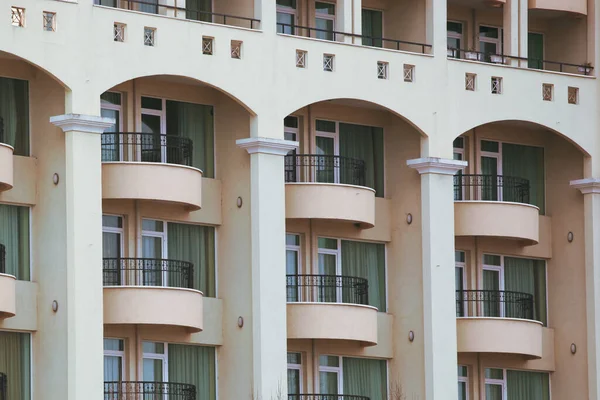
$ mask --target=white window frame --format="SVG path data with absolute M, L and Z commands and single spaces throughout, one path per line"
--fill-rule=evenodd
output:
M 465 159 L 465 150 L 466 138 L 463 137 L 463 147 L 461 148 L 453 147 L 453 156 L 456 154 L 460 155 L 460 161 L 464 161 Z M 466 200 L 466 185 L 462 185 L 462 200 Z M 462 169 L 455 174 L 456 175 L 461 175 Z
M 502 370 L 503 372 L 503 380 L 487 378 L 485 376 L 485 370 L 484 371 L 484 392 L 485 390 L 485 386 L 490 385 L 502 386 L 502 398 L 503 400 L 507 400 L 507 371 L 506 369 L 498 368 L 487 367 L 484 369 L 494 369 Z
M 463 22 L 454 20 L 448 20 L 447 22 L 459 24 L 461 25 L 462 29 L 461 29 L 463 33 L 459 34 L 460 33 L 452 32 L 447 30 L 447 38 L 457 39 L 460 40 L 460 45 L 459 47 L 464 47 L 464 31 L 465 27 Z M 460 48 L 458 50 L 458 54 L 454 54 L 454 49 L 453 51 L 452 49 L 453 53 L 452 57 L 460 58 Z
M 143 360 L 146 359 L 158 360 L 162 360 L 162 364 L 163 372 L 162 382 L 169 382 L 168 377 L 168 343 L 164 342 L 148 340 L 141 340 L 140 344 L 142 352 L 142 356 L 140 361 L 141 365 L 139 370 L 142 371 L 141 375 L 143 379 L 144 372 L 143 369 Z M 158 343 L 162 343 L 164 346 L 164 354 L 156 353 L 147 353 L 143 351 L 143 342 Z
M 382 18 L 382 37 L 381 39 L 385 38 L 385 10 L 371 7 L 361 7 L 361 10 L 359 11 L 365 10 L 379 12 L 381 12 Z M 382 39 L 382 47 L 385 47 L 383 41 Z
M 316 273 L 319 275 L 325 275 L 320 271 L 319 258 L 319 254 L 330 255 L 334 255 L 336 258 L 336 269 L 335 276 L 342 276 L 342 270 L 341 239 L 323 236 L 317 236 L 317 259 L 315 265 L 317 269 Z M 327 239 L 336 240 L 337 246 L 337 250 L 320 248 L 318 245 L 319 238 Z M 337 286 L 336 291 L 336 300 L 338 303 L 342 302 L 342 288 Z M 318 289 L 319 288 L 315 287 L 315 293 L 313 293 L 315 301 L 318 298 Z
M 462 272 L 461 271 L 461 275 L 463 286 L 463 290 L 468 290 L 467 285 L 466 262 L 462 262 L 458 261 L 455 260 L 455 268 L 460 268 Z M 468 307 L 468 302 L 466 298 L 463 302 L 463 307 L 464 313 L 463 317 L 467 317 L 469 316 Z M 463 253 L 464 256 L 466 261 L 466 252 L 462 250 L 454 250 L 457 252 Z
M 328 119 L 314 118 L 314 131 L 315 133 L 313 141 L 316 155 L 317 144 L 316 143 L 317 137 L 332 138 L 334 142 L 334 151 L 333 155 L 339 157 L 340 153 L 339 152 L 340 143 L 339 142 L 339 126 L 340 122 L 338 121 L 326 120 Z M 318 131 L 316 127 L 318 121 L 332 122 L 335 123 L 335 132 Z M 334 168 L 334 183 L 339 184 L 341 179 L 340 174 L 339 168 Z M 315 166 L 314 171 L 313 182 L 316 182 L 316 177 L 317 169 Z
M 333 372 L 337 374 L 338 380 L 338 394 L 340 395 L 344 394 L 343 391 L 343 357 L 329 354 L 320 354 L 317 360 L 319 368 L 318 367 L 319 373 L 319 381 L 316 386 L 320 388 L 320 372 Z M 324 366 L 320 365 L 320 356 L 334 357 L 338 357 L 338 367 Z
M 477 31 L 478 43 L 479 51 L 481 51 L 481 43 L 488 43 L 496 45 L 496 52 L 493 54 L 502 55 L 503 53 L 503 28 L 496 26 L 484 24 L 479 24 Z M 490 38 L 481 36 L 481 27 L 496 29 L 498 30 L 498 38 Z M 482 55 L 479 56 L 482 57 Z
M 289 127 L 284 126 L 284 135 L 286 134 L 290 134 L 294 136 L 294 141 L 298 141 L 299 133 L 299 117 L 292 115 L 291 115 L 287 117 L 290 117 L 295 118 L 297 122 L 297 128 Z M 294 164 L 294 169 L 296 170 L 295 174 L 296 178 L 296 182 L 300 182 L 300 174 L 298 170 L 298 166 Z M 291 151 L 287 153 L 289 155 L 294 154 L 295 150 L 291 150 Z
M 291 15 L 293 18 L 293 22 L 294 26 L 296 25 L 297 21 L 297 9 L 290 7 L 276 4 L 276 13 L 285 14 Z M 293 27 L 289 27 L 292 29 L 293 34 L 295 34 L 296 33 Z M 297 7 L 298 5 L 299 0 L 295 3 Z M 283 26 L 283 31 L 285 31 L 286 26 Z
M 462 367 L 466 369 L 468 375 L 464 376 L 458 376 L 458 382 L 461 383 L 465 383 L 465 388 L 466 400 L 469 400 L 469 368 L 467 365 L 463 365 L 459 364 L 458 367 Z
M 162 243 L 161 254 L 161 259 L 168 259 L 168 247 L 167 222 L 163 220 L 150 218 L 144 218 L 142 217 L 139 222 L 140 226 L 141 236 L 141 242 L 139 247 L 140 251 L 139 257 L 143 259 L 143 240 L 144 236 L 149 237 L 155 237 L 161 238 Z M 163 226 L 163 232 L 143 230 L 143 221 L 145 220 L 154 221 L 158 222 L 162 222 Z M 162 272 L 162 286 L 168 286 L 168 271 L 164 270 Z M 143 273 L 142 271 L 138 271 L 142 276 L 139 276 L 139 282 L 143 282 Z
M 484 253 L 482 256 L 482 270 L 494 271 L 499 273 L 499 291 L 505 291 L 504 272 L 504 256 L 496 254 L 488 253 Z M 490 265 L 483 263 L 486 255 L 492 256 L 496 256 L 500 257 L 500 265 Z M 504 318 L 505 314 L 505 303 L 501 301 L 500 306 L 500 318 Z M 479 310 L 479 315 L 483 317 L 483 308 L 484 306 L 482 302 L 481 306 L 481 310 Z M 483 291 L 487 289 L 483 289 L 483 273 L 482 271 L 481 279 L 481 287 Z
M 301 363 L 299 364 L 288 363 L 287 365 L 287 369 L 290 370 L 295 370 L 299 371 L 299 382 L 300 380 L 299 390 L 301 395 L 304 391 L 303 380 L 303 370 L 302 366 L 303 354 L 300 352 L 294 351 L 290 351 L 287 353 L 298 354 L 299 354 Z
M 144 108 L 140 108 L 140 112 L 137 116 L 138 123 L 140 128 L 140 134 L 142 131 L 142 115 L 147 115 L 156 116 L 160 117 L 160 134 L 165 136 L 166 132 L 166 98 L 161 98 L 159 97 L 142 95 L 138 95 L 138 99 L 140 106 L 142 103 L 142 97 L 146 98 L 157 99 L 161 100 L 161 110 L 157 110 Z M 161 162 L 166 164 L 167 160 L 166 147 L 159 143 L 161 150 Z M 136 146 L 137 155 L 137 159 L 141 161 L 141 155 L 142 147 L 140 143 L 140 146 Z M 162 135 L 161 138 L 162 141 Z
M 298 241 L 299 245 L 290 245 L 286 243 L 286 251 L 292 251 L 296 253 L 297 266 L 298 266 L 297 274 L 302 276 L 302 258 L 301 247 L 302 243 L 300 234 L 294 233 L 286 232 L 286 236 L 291 235 L 289 236 L 294 236 L 298 237 Z M 304 295 L 303 286 L 299 284 L 297 288 L 297 298 L 299 302 L 303 300 Z M 287 263 L 286 265 L 286 275 L 287 273 Z M 286 264 L 287 262 L 287 256 L 286 258 Z
M 124 350 L 120 351 L 116 350 L 108 350 L 104 349 L 103 352 L 104 357 L 118 357 L 120 358 L 122 377 L 120 379 L 125 380 L 127 375 L 125 369 L 126 364 L 125 364 L 125 339 L 121 338 L 111 337 L 105 337 L 102 339 L 116 340 L 120 340 L 123 344 L 123 348 Z
M 120 105 L 116 105 L 105 101 L 101 99 L 101 109 L 109 110 L 114 111 L 118 111 L 119 115 L 119 120 L 117 128 L 118 132 L 123 132 L 123 99 L 124 97 L 122 92 L 114 91 L 108 91 L 108 93 L 118 94 L 120 98 Z M 123 158 L 124 150 L 122 140 L 119 140 L 119 160 L 123 162 Z
M 118 234 L 120 239 L 120 251 L 121 259 L 126 258 L 124 255 L 124 223 L 125 219 L 123 215 L 107 214 L 102 215 L 105 216 L 118 217 L 121 222 L 121 228 L 113 227 L 102 226 L 102 233 L 111 233 Z M 127 273 L 124 269 L 121 272 L 121 283 L 126 284 Z M 104 259 L 104 254 L 103 257 Z
M 477 151 L 479 163 L 478 164 L 479 174 L 482 174 L 481 168 L 482 164 L 482 157 L 495 158 L 497 167 L 497 172 L 496 176 L 503 176 L 502 153 L 502 146 L 503 142 L 493 139 L 480 138 L 478 142 Z M 483 151 L 481 150 L 483 141 L 493 142 L 498 143 L 498 151 L 496 154 L 495 152 Z M 497 201 L 503 201 L 503 188 L 501 185 L 497 185 Z M 479 200 L 482 196 L 481 190 L 481 186 L 478 190 Z
M 331 33 L 333 38 L 331 40 L 335 41 L 336 37 L 335 33 L 336 29 L 336 19 L 338 15 L 337 4 L 331 1 L 315 0 L 315 28 L 317 19 L 329 20 L 333 22 L 333 25 Z M 316 8 L 316 2 L 322 3 L 326 3 L 334 6 L 334 14 L 332 15 L 318 12 Z M 317 34 L 322 33 L 326 32 L 316 31 Z

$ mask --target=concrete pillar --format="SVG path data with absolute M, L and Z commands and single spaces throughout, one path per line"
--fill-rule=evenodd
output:
M 600 400 L 600 273 L 600 178 L 589 178 L 575 181 L 571 181 L 571 185 L 581 191 L 584 196 L 584 211 L 585 219 L 584 224 L 585 238 L 586 301 L 587 327 L 588 392 L 587 399 L 592 400 Z
M 259 19 L 260 21 L 260 29 L 269 34 L 276 34 L 277 23 L 276 16 L 276 1 L 272 0 L 256 0 L 254 3 L 254 18 Z M 254 29 L 259 28 L 254 23 Z
M 447 0 L 426 0 L 426 43 L 433 46 L 432 53 L 437 57 L 444 60 L 447 58 Z
M 115 122 L 111 119 L 77 114 L 67 114 L 53 117 L 49 121 L 62 129 L 65 134 L 65 170 L 57 185 L 65 192 L 66 219 L 59 223 L 64 224 L 65 238 L 66 265 L 56 267 L 66 272 L 66 303 L 60 304 L 57 312 L 62 314 L 60 321 L 65 321 L 65 326 L 56 327 L 69 337 L 66 343 L 66 365 L 60 365 L 66 372 L 66 384 L 64 400 L 100 400 L 104 399 L 103 388 L 103 297 L 102 274 L 102 219 L 101 133 Z M 49 392 L 41 397 L 55 398 Z
M 506 0 L 503 9 L 503 43 L 504 49 L 503 54 L 510 56 L 518 57 L 520 55 L 519 48 L 519 6 L 520 0 Z M 519 64 L 518 60 L 508 59 L 509 65 L 518 66 Z
M 353 0 L 338 0 L 336 10 L 336 25 L 335 30 L 339 32 L 349 33 L 353 33 L 353 22 L 354 18 L 353 11 Z M 347 43 L 353 43 L 353 37 L 344 35 L 343 41 Z M 337 41 L 341 41 L 343 38 L 337 37 L 336 38 Z
M 269 400 L 287 397 L 287 349 L 285 253 L 285 212 L 284 155 L 298 147 L 298 142 L 262 137 L 252 137 L 236 141 L 238 146 L 247 150 L 250 155 L 250 177 L 251 193 L 250 204 L 251 226 L 252 314 L 253 378 L 253 393 L 255 399 Z M 258 127 L 258 121 L 253 125 L 253 129 L 268 129 L 263 125 Z M 280 135 L 283 135 L 283 121 L 281 121 Z
M 519 0 L 519 56 L 526 59 L 528 58 L 528 9 L 528 0 Z M 528 61 L 523 59 L 520 63 L 520 67 L 524 68 L 528 68 Z
M 454 216 L 453 175 L 468 164 L 464 161 L 460 161 L 436 158 L 422 158 L 407 161 L 408 166 L 417 170 L 421 175 L 422 264 L 423 278 L 423 300 L 425 384 L 425 400 L 457 399 L 457 345 L 454 276 L 455 272 L 454 259 Z
M 353 0 L 353 33 L 356 35 L 362 35 L 362 0 Z M 353 44 L 362 44 L 362 38 L 358 37 L 353 37 Z

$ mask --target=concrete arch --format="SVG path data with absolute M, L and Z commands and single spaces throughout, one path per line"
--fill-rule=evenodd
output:
M 23 54 L 27 51 L 17 52 L 5 49 L 0 44 L 0 57 L 4 54 L 14 57 L 15 60 L 24 62 L 31 65 L 34 68 L 41 71 L 45 74 L 49 76 L 61 85 L 66 91 L 70 91 L 72 86 L 71 82 L 57 73 L 54 72 L 54 68 L 50 67 L 44 63 L 40 60 L 35 59 L 36 54 Z M 56 68 L 57 72 L 60 68 Z M 64 66 L 62 69 L 64 70 Z

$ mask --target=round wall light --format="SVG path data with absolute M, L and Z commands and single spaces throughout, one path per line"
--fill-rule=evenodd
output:
M 572 354 L 575 354 L 577 350 L 577 347 L 575 343 L 572 343 L 570 347 L 570 350 Z
M 406 220 L 409 225 L 412 223 L 413 219 L 412 214 L 408 213 L 410 214 L 407 214 Z
M 413 342 L 415 337 L 414 333 L 411 329 L 411 331 L 409 331 L 408 338 L 410 342 Z
M 55 299 L 52 303 L 52 311 L 56 313 L 58 310 L 58 303 Z
M 244 320 L 242 316 L 239 316 L 237 322 L 238 327 L 241 328 L 242 328 L 244 324 Z
M 569 243 L 573 242 L 574 238 L 574 236 L 573 232 L 569 231 L 567 235 L 567 239 Z
M 241 208 L 243 204 L 243 200 L 240 196 L 239 198 L 238 196 L 237 201 L 236 203 L 238 208 Z
M 54 173 L 53 176 L 53 181 L 54 185 L 57 185 L 59 182 L 59 175 L 56 173 Z

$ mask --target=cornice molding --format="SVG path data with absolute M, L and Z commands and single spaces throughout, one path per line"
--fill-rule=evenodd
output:
M 100 134 L 104 132 L 106 128 L 112 126 L 115 122 L 115 120 L 111 118 L 78 114 L 64 114 L 50 117 L 50 122 L 56 126 L 61 128 L 64 132 L 75 131 Z
M 298 148 L 300 142 L 278 139 L 258 137 L 259 138 L 250 138 L 240 139 L 236 141 L 237 146 L 241 148 L 246 149 L 249 154 L 253 154 L 257 153 L 277 155 L 283 156 L 287 154 L 292 150 Z
M 464 169 L 468 165 L 467 161 L 430 157 L 422 158 L 407 160 L 407 165 L 411 168 L 416 169 L 421 174 L 430 174 L 453 175 L 457 172 Z
M 582 194 L 600 193 L 600 178 L 584 178 L 586 179 L 574 180 L 569 183 L 573 187 L 581 191 Z

